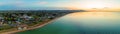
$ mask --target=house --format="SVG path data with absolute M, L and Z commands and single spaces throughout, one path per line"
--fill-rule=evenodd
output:
M 28 28 L 28 25 L 24 24 L 22 24 L 17 27 L 19 31 L 20 30 L 24 30 Z

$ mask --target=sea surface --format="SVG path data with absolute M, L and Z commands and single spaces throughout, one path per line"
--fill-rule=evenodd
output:
M 51 23 L 44 26 L 43 27 L 32 30 L 30 30 L 22 32 L 16 33 L 19 34 L 110 34 L 108 33 L 113 34 L 120 34 L 120 12 L 76 12 L 78 13 L 74 13 L 66 15 L 58 19 Z

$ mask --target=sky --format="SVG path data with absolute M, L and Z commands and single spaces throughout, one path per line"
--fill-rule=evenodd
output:
M 120 8 L 119 5 L 120 7 L 120 0 L 0 0 L 0 10 L 6 10 L 13 9 L 11 10 L 18 9 L 85 9 L 98 8 L 104 8 L 104 7 L 117 9 Z

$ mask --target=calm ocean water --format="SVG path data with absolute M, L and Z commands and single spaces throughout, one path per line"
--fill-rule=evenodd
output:
M 40 28 L 32 30 L 22 32 L 16 33 L 19 34 L 107 34 L 105 33 L 110 34 L 108 33 L 116 34 L 120 34 L 120 12 L 77 12 L 79 13 L 75 13 L 69 14 L 58 19 L 54 21 L 54 22 L 42 27 L 43 28 Z

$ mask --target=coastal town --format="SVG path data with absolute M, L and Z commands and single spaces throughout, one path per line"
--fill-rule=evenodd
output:
M 81 11 L 83 10 L 10 10 L 8 11 L 0 11 L 0 33 L 6 32 L 10 32 L 8 30 L 12 29 L 14 32 L 14 29 L 20 30 L 24 30 L 36 27 L 39 25 L 39 26 L 45 23 L 47 23 L 47 21 L 50 21 L 56 18 L 61 17 L 67 14 Z

